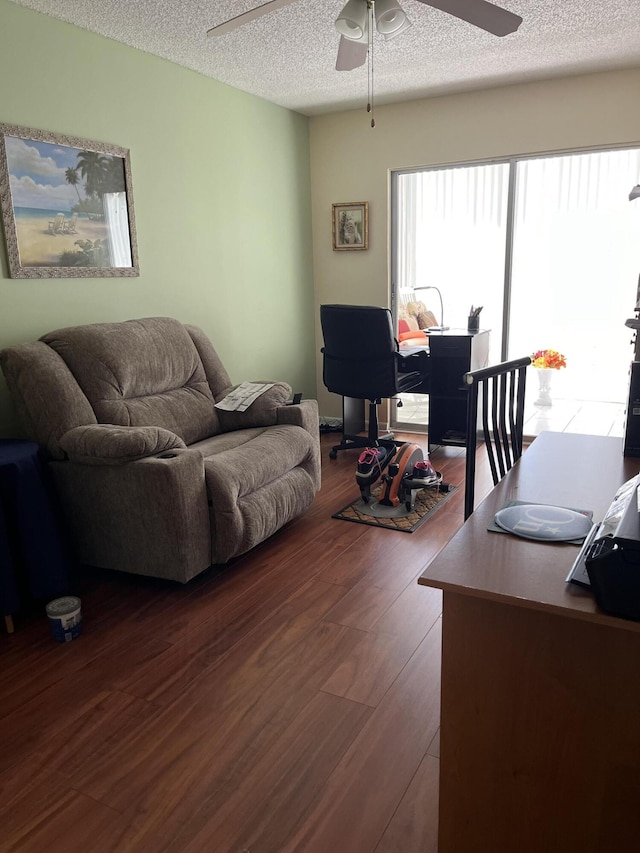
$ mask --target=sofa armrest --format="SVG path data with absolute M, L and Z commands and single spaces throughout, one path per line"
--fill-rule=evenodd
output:
M 168 430 L 157 427 L 139 427 L 97 424 L 75 427 L 65 433 L 59 440 L 60 446 L 71 462 L 90 465 L 121 465 L 137 460 L 157 455 L 178 448 L 186 448 L 183 440 Z
M 317 400 L 309 399 L 301 401 L 299 404 L 293 405 L 281 406 L 277 411 L 277 424 L 294 424 L 302 427 L 313 436 L 319 438 L 319 417 Z
M 169 452 L 136 460 L 126 464 L 85 464 L 69 461 L 55 461 L 48 464 L 80 563 L 116 570 L 170 579 L 184 583 L 211 564 L 211 534 L 203 456 L 195 450 L 176 448 Z
M 283 382 L 276 382 L 253 402 L 244 412 L 236 411 L 227 411 L 223 409 L 216 409 L 221 429 L 224 432 L 255 427 L 274 426 L 278 421 L 278 410 L 285 405 L 292 392 L 291 386 Z M 264 382 L 265 380 L 253 380 Z

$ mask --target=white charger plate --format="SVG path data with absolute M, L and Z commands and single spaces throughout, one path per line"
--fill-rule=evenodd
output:
M 590 518 L 579 512 L 563 507 L 533 504 L 521 504 L 503 508 L 496 513 L 495 522 L 502 529 L 521 537 L 535 540 L 555 542 L 577 540 L 584 538 L 588 533 L 592 526 Z

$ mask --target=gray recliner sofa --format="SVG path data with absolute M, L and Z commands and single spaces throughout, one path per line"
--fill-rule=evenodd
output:
M 292 388 L 278 381 L 244 412 L 219 410 L 214 406 L 234 387 L 211 342 L 200 329 L 169 318 L 157 317 L 60 329 L 45 335 L 39 341 L 10 347 L 0 352 L 0 361 L 13 400 L 29 437 L 43 447 L 79 560 L 84 564 L 186 582 L 213 564 L 222 564 L 256 546 L 309 507 L 320 485 L 320 452 L 317 402 L 313 399 L 287 406 Z

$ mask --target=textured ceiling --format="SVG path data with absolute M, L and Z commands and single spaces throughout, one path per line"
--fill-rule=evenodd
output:
M 288 108 L 310 115 L 362 106 L 366 102 L 367 82 L 366 66 L 347 72 L 334 71 L 339 37 L 333 23 L 346 0 L 300 0 L 285 8 L 268 14 L 220 38 L 207 38 L 206 30 L 260 4 L 260 0 L 12 0 L 20 4 L 161 57 Z M 380 104 L 543 78 L 640 65 L 640 0 L 500 0 L 500 4 L 524 18 L 518 32 L 499 39 L 458 19 L 413 0 L 399 0 L 414 26 L 388 42 L 376 34 L 374 41 L 375 102 Z

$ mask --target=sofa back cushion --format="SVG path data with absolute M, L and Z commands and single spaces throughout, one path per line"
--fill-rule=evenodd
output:
M 213 397 L 200 356 L 186 328 L 177 319 L 156 317 L 122 322 L 78 326 L 51 332 L 42 338 L 65 362 L 92 406 L 98 423 L 132 426 L 156 426 L 172 431 L 188 444 L 218 433 L 219 425 Z

